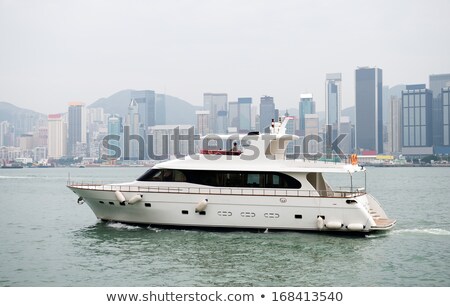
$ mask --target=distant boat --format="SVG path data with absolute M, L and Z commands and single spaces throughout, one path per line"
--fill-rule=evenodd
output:
M 8 164 L 4 163 L 1 167 L 3 169 L 19 169 L 23 168 L 23 165 L 19 163 L 14 163 Z

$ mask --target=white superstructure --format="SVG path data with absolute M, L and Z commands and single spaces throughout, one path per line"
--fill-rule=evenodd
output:
M 378 202 L 362 188 L 354 187 L 351 180 L 350 188 L 333 190 L 324 178 L 323 173 L 342 174 L 351 178 L 354 174 L 366 171 L 353 160 L 352 164 L 303 160 L 286 160 L 284 154 L 287 144 L 298 137 L 285 134 L 286 121 L 282 123 L 273 123 L 270 134 L 261 135 L 257 134 L 237 135 L 220 138 L 205 139 L 203 143 L 209 145 L 200 154 L 157 164 L 135 181 L 127 183 L 103 185 L 90 185 L 69 183 L 68 187 L 79 196 L 79 202 L 86 202 L 98 218 L 103 220 L 156 226 L 218 228 L 240 228 L 268 230 L 299 230 L 367 233 L 372 231 L 387 230 L 393 227 L 396 221 L 388 218 Z M 238 149 L 232 147 L 235 142 L 240 144 Z

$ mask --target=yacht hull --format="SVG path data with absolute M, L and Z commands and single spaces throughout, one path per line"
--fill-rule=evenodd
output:
M 228 228 L 274 230 L 322 231 L 331 232 L 350 232 L 365 233 L 388 230 L 394 226 L 395 221 L 387 219 L 384 213 L 372 205 L 375 199 L 367 193 L 353 197 L 303 197 L 284 195 L 252 195 L 240 193 L 233 194 L 233 190 L 227 195 L 207 193 L 185 193 L 179 190 L 160 192 L 139 191 L 133 192 L 120 191 L 125 200 L 139 199 L 136 203 L 131 204 L 118 198 L 118 191 L 79 185 L 67 186 L 84 201 L 92 210 L 98 219 L 134 224 L 154 225 L 193 228 Z

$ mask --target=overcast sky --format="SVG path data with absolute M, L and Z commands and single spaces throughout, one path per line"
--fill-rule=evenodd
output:
M 348 0 L 299 0 L 295 1 L 229 0 L 160 0 L 49 1 L 0 0 L 0 100 L 45 113 L 65 112 L 69 101 L 81 101 L 87 104 L 123 89 L 150 89 L 178 97 L 201 106 L 204 92 L 227 92 L 230 100 L 251 96 L 257 104 L 261 95 L 272 95 L 278 108 L 297 107 L 300 93 L 313 92 L 319 111 L 324 109 L 325 73 L 338 72 L 343 73 L 343 92 L 344 108 L 354 103 L 354 71 L 359 66 L 376 66 L 383 69 L 384 84 L 392 86 L 397 84 L 428 83 L 429 74 L 450 73 L 450 0 L 407 1 L 383 0 L 362 1 Z

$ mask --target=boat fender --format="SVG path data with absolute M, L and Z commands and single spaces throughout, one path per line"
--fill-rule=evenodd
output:
M 349 224 L 347 227 L 348 230 L 355 231 L 361 231 L 366 227 L 362 224 L 356 223 L 352 223 L 354 224 Z
M 317 226 L 319 230 L 322 230 L 324 227 L 324 219 L 320 216 L 318 216 L 317 221 Z
M 131 205 L 136 203 L 142 200 L 143 196 L 143 195 L 138 194 L 136 195 L 135 195 L 128 200 L 128 204 L 132 204 Z
M 116 190 L 115 193 L 115 195 L 117 199 L 120 203 L 121 205 L 125 205 L 126 200 L 124 196 L 120 191 Z
M 327 223 L 326 222 L 325 227 L 328 229 L 337 230 L 342 228 L 343 224 L 341 222 L 333 221 L 332 221 Z
M 195 211 L 196 213 L 205 211 L 206 208 L 208 203 L 208 199 L 203 199 L 205 200 L 200 201 L 195 209 Z

